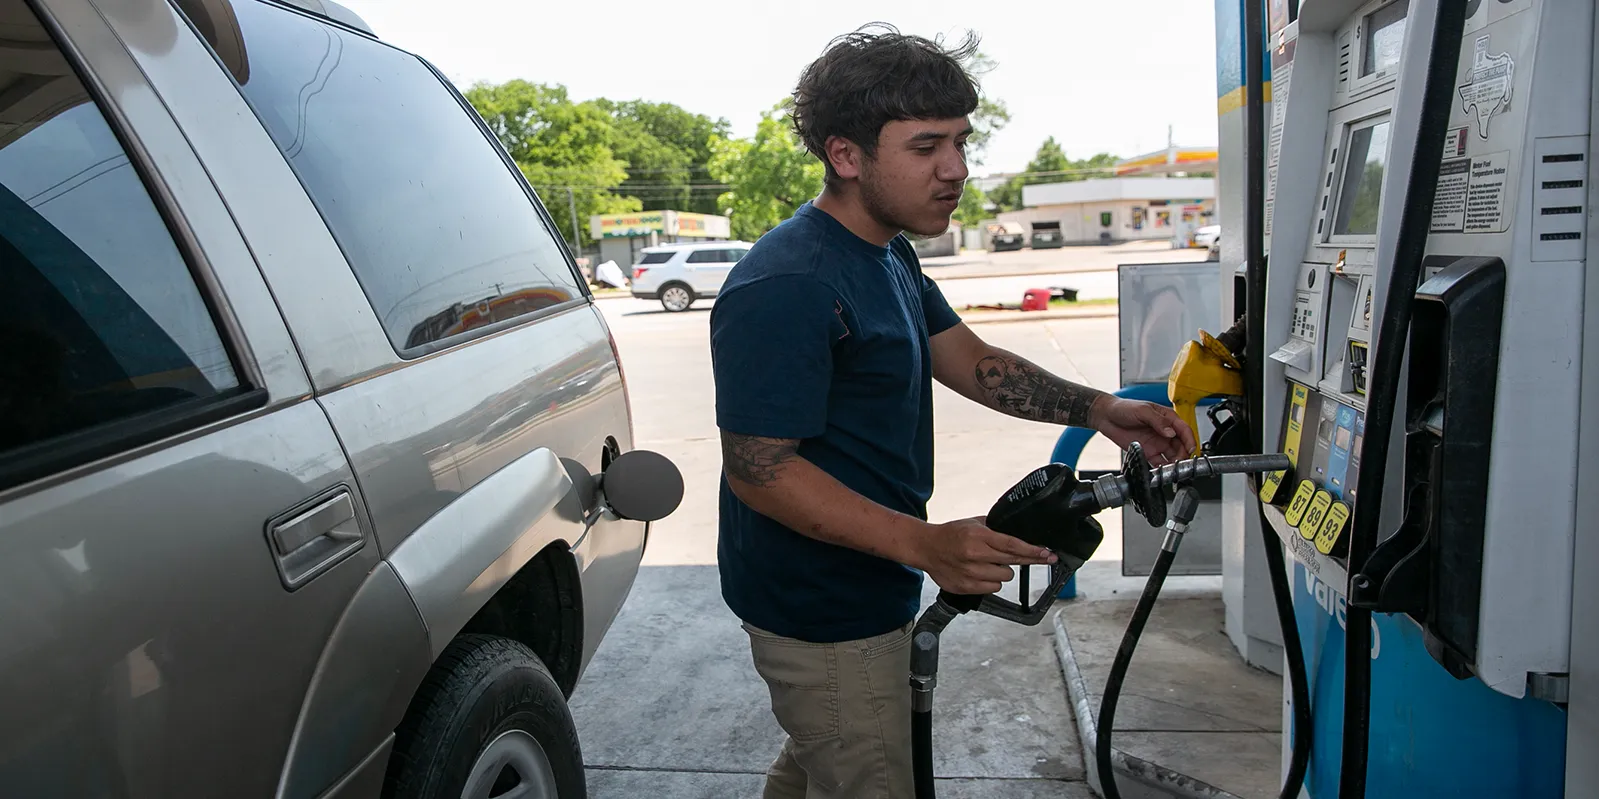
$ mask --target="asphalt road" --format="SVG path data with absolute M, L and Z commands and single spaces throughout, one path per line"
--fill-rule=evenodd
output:
M 921 259 L 925 271 L 938 279 L 1016 274 L 1042 274 L 1076 272 L 1114 271 L 1118 264 L 1201 261 L 1207 257 L 1204 250 L 1195 248 L 1173 249 L 1168 241 L 1141 241 L 1102 246 L 1079 246 L 1039 250 L 1026 249 L 1006 252 L 968 251 L 952 256 L 929 257 Z

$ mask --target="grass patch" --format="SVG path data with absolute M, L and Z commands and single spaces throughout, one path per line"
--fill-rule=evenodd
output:
M 1051 309 L 1084 306 L 1097 306 L 1118 305 L 1118 298 L 1112 297 L 1070 301 L 1063 299 L 1052 299 L 1048 305 Z

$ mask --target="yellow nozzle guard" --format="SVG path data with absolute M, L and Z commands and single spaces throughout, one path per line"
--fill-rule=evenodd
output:
M 1168 381 L 1168 395 L 1174 410 L 1193 432 L 1196 443 L 1195 456 L 1200 454 L 1197 420 L 1197 406 L 1200 401 L 1215 396 L 1241 396 L 1244 392 L 1244 379 L 1239 361 L 1227 348 L 1205 331 L 1201 330 L 1199 340 L 1186 342 L 1174 362 Z

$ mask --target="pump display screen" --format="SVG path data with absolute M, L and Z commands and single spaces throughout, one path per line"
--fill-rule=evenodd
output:
M 1353 129 L 1348 138 L 1342 167 L 1343 171 L 1332 234 L 1338 236 L 1368 236 L 1376 234 L 1382 181 L 1387 157 L 1390 124 L 1385 117 L 1382 121 Z
M 1374 12 L 1366 18 L 1360 73 L 1363 77 L 1392 68 L 1399 63 L 1405 31 L 1408 0 L 1400 0 Z

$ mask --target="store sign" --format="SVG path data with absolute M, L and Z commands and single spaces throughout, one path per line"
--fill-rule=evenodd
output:
M 599 238 L 621 238 L 647 235 L 652 232 L 661 233 L 666 232 L 666 217 L 662 211 L 625 214 L 599 215 L 593 218 Z

